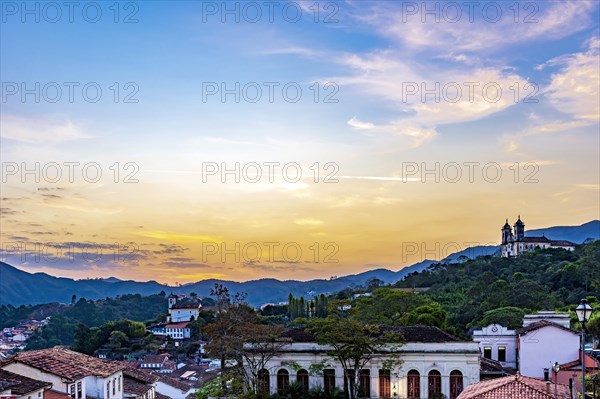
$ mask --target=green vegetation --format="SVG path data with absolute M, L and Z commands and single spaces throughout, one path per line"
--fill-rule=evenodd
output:
M 326 317 L 328 312 L 328 298 L 323 294 L 314 298 L 313 300 L 305 300 L 304 297 L 296 298 L 290 293 L 288 300 L 288 308 L 289 320 L 293 321 L 295 318 Z
M 448 314 L 447 324 L 450 329 L 465 334 L 470 327 L 483 326 L 492 323 L 500 323 L 514 328 L 520 326 L 524 312 L 543 310 L 561 310 L 570 313 L 581 299 L 589 296 L 600 298 L 600 240 L 578 247 L 574 252 L 558 249 L 540 250 L 528 253 L 513 259 L 488 256 L 458 264 L 437 264 L 420 273 L 413 273 L 395 285 L 397 287 L 429 287 L 430 289 L 421 295 L 440 304 Z

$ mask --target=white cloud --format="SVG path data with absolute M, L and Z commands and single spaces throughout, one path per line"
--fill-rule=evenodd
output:
M 551 60 L 545 65 L 557 65 L 562 67 L 558 73 L 552 75 L 552 81 L 545 91 L 552 105 L 560 111 L 569 114 L 580 121 L 594 122 L 600 120 L 600 40 L 597 36 L 587 41 L 588 47 L 587 51 L 563 56 Z
M 515 15 L 514 2 L 494 3 L 501 6 L 501 15 L 497 22 L 489 22 L 495 19 L 495 10 L 483 11 L 483 4 L 478 4 L 473 10 L 474 19 L 470 19 L 470 12 L 468 6 L 461 6 L 461 16 L 454 22 L 450 22 L 458 13 L 445 18 L 441 8 L 443 4 L 439 1 L 432 6 L 422 2 L 412 3 L 417 6 L 416 12 L 407 10 L 404 3 L 383 2 L 371 7 L 368 13 L 357 13 L 356 18 L 373 26 L 386 36 L 400 44 L 415 50 L 434 49 L 464 51 L 496 50 L 517 43 L 539 39 L 557 39 L 585 29 L 591 23 L 591 10 L 598 5 L 593 1 L 575 0 L 560 2 L 531 2 L 532 6 L 527 6 L 528 3 L 519 3 L 519 14 Z M 424 11 L 426 7 L 433 8 L 436 4 L 439 8 L 440 21 L 436 22 L 434 14 L 425 15 Z
M 0 118 L 1 134 L 1 138 L 11 140 L 28 143 L 57 143 L 74 140 L 89 138 L 92 137 L 86 133 L 83 128 L 70 120 L 65 118 L 49 117 L 39 119 L 35 118 L 31 118 L 19 117 L 7 115 Z

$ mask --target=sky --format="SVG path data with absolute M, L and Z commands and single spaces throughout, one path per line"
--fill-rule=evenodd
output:
M 0 46 L 0 154 L 2 162 L 0 238 L 3 260 L 23 270 L 79 279 L 108 277 L 179 284 L 212 278 L 241 281 L 263 278 L 306 280 L 351 274 L 380 267 L 397 270 L 425 259 L 439 259 L 472 245 L 497 245 L 506 217 L 512 225 L 519 214 L 528 228 L 580 224 L 600 218 L 600 38 L 598 1 L 430 2 L 348 1 L 281 1 L 2 2 Z

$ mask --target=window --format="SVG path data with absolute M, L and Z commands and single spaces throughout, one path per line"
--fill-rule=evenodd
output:
M 354 370 L 347 369 L 344 373 L 344 392 L 348 393 L 349 392 L 353 390 L 354 384 Z
M 69 391 L 71 398 L 75 399 L 76 398 L 75 394 L 76 396 L 75 384 L 71 384 L 69 387 Z
M 116 394 L 116 378 L 113 378 L 113 385 L 112 383 L 113 389 L 113 396 L 117 395 Z
M 280 369 L 277 373 L 277 393 L 280 395 L 286 395 L 288 390 L 289 384 L 289 373 L 288 371 L 284 369 Z
M 379 393 L 380 397 L 384 398 L 388 398 L 391 397 L 391 383 L 390 370 L 383 369 L 379 369 Z
M 258 389 L 259 393 L 268 394 L 270 391 L 270 376 L 268 370 L 264 369 L 261 369 L 258 374 Z
M 453 370 L 450 374 L 450 399 L 456 399 L 463 390 L 463 373 L 458 370 Z
M 420 390 L 420 373 L 416 370 L 410 370 L 407 375 L 408 397 L 409 399 L 420 398 L 421 395 Z
M 366 369 L 364 369 L 360 371 L 359 380 L 359 396 L 362 397 L 370 397 L 370 390 L 371 392 L 370 383 L 370 370 Z
M 441 398 L 441 373 L 436 370 L 431 370 L 428 375 L 428 394 L 430 399 L 436 399 Z
M 106 398 L 110 398 L 110 381 L 107 381 L 107 387 Z
M 506 360 L 506 348 L 505 346 L 502 346 L 498 347 L 498 361 L 501 362 L 505 362 Z
M 490 346 L 485 346 L 484 349 L 483 354 L 484 358 L 488 359 L 492 359 L 492 347 Z
M 297 383 L 301 385 L 302 389 L 306 392 L 308 392 L 309 388 L 309 374 L 307 370 L 303 369 L 302 369 L 297 372 Z
M 333 369 L 324 369 L 324 391 L 329 393 L 333 392 L 334 388 L 335 388 L 336 384 L 335 370 Z
M 77 398 L 82 398 L 83 396 L 82 383 L 83 382 L 79 381 L 77 383 Z

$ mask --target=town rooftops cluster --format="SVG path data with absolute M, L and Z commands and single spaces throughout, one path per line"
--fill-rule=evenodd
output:
M 13 363 L 21 363 L 58 376 L 71 380 L 75 380 L 90 375 L 106 377 L 123 370 L 126 367 L 117 363 L 105 361 L 94 357 L 84 356 L 80 353 L 76 352 L 60 347 L 53 347 L 55 348 L 23 352 L 18 353 L 2 362 L 0 366 L 4 366 Z

